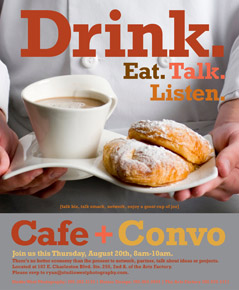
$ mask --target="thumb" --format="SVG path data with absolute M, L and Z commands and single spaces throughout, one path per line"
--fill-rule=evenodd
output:
M 219 154 L 216 159 L 216 163 L 218 170 L 220 176 L 224 178 L 228 176 L 231 172 L 239 163 L 239 134 L 235 134 L 230 136 L 228 146 L 223 149 Z
M 10 165 L 10 161 L 9 157 L 7 153 L 4 149 L 4 148 L 0 146 L 0 176 L 4 175 L 7 171 L 8 170 Z

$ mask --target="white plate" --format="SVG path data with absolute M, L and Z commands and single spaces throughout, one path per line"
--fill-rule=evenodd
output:
M 22 173 L 39 168 L 56 167 L 61 167 L 68 168 L 68 173 L 61 179 L 68 180 L 84 179 L 93 176 L 93 175 L 97 177 L 129 190 L 139 192 L 152 194 L 159 193 L 172 192 L 197 186 L 207 182 L 217 177 L 218 173 L 215 163 L 215 157 L 211 158 L 208 162 L 203 165 L 197 170 L 193 172 L 184 180 L 166 186 L 156 187 L 146 187 L 126 184 L 120 181 L 108 174 L 104 167 L 102 160 L 102 151 L 104 144 L 113 139 L 121 137 L 125 138 L 125 136 L 106 130 L 104 130 L 99 147 L 99 153 L 98 157 L 90 159 L 60 159 L 42 158 L 38 148 L 38 144 L 35 137 L 34 133 L 24 136 L 21 140 L 9 171 L 3 176 L 3 179 L 7 179 Z M 204 137 L 209 140 L 211 144 L 213 143 L 210 135 Z

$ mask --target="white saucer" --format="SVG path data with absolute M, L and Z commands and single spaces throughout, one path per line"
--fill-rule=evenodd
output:
M 99 147 L 99 153 L 98 157 L 90 159 L 61 159 L 45 158 L 41 157 L 36 139 L 34 133 L 29 134 L 20 139 L 20 143 L 17 149 L 16 153 L 9 170 L 2 178 L 6 180 L 19 174 L 40 168 L 55 167 L 61 167 L 68 168 L 68 172 L 63 176 L 62 180 L 75 180 L 88 178 L 94 175 L 95 176 L 102 179 L 129 190 L 139 192 L 152 194 L 157 193 L 161 193 L 172 192 L 197 186 L 207 182 L 217 177 L 218 173 L 215 163 L 215 157 L 211 158 L 208 162 L 203 165 L 197 170 L 193 172 L 185 179 L 179 182 L 170 185 L 159 187 L 145 187 L 127 184 L 120 181 L 108 174 L 104 167 L 102 160 L 102 150 L 104 145 L 111 140 L 117 138 L 125 138 L 125 136 L 106 130 L 104 130 Z M 209 140 L 212 145 L 212 140 L 210 134 L 204 137 Z

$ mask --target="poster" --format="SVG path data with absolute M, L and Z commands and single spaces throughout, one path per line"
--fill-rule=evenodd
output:
M 1 174 L 0 189 L 1 271 L 0 290 L 25 289 L 237 289 L 238 234 L 237 225 L 239 209 L 238 194 L 238 80 L 238 17 L 239 1 L 214 0 L 191 1 L 144 1 L 74 0 L 41 0 L 2 0 L 0 26 L 0 109 L 0 168 Z M 143 127 L 172 126 L 173 136 L 181 140 L 174 154 L 184 154 L 182 158 L 200 158 L 186 161 L 177 155 L 175 163 L 171 164 L 171 158 L 157 157 L 159 151 L 172 153 L 151 145 L 125 139 L 130 128 L 136 130 L 143 119 Z M 117 142 L 139 148 L 139 159 L 126 154 L 118 169 L 110 175 L 102 156 L 105 144 L 116 138 L 124 138 Z M 138 163 L 144 170 L 135 184 L 128 179 L 127 170 Z M 75 108 L 74 98 L 84 98 L 93 108 Z M 161 169 L 154 184 L 149 171 L 158 161 Z M 173 150 L 167 139 L 167 129 L 161 137 L 167 141 L 160 145 Z M 49 104 L 53 101 L 63 97 L 65 102 Z M 213 141 L 215 153 L 209 151 Z M 112 160 L 119 160 L 118 152 Z M 92 99 L 100 101 L 97 106 Z M 179 135 L 175 129 L 183 130 Z M 41 103 L 43 97 L 47 104 Z

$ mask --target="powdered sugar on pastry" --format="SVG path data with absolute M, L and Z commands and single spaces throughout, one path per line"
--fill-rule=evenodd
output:
M 147 145 L 141 142 L 134 140 L 116 139 L 105 145 L 103 158 L 105 166 L 108 172 L 126 182 L 135 183 L 143 185 L 155 186 L 159 186 L 163 184 L 177 181 L 186 177 L 190 172 L 194 170 L 194 166 L 179 156 L 162 147 Z
M 113 158 L 115 162 L 120 162 L 123 169 L 127 170 L 128 163 L 136 163 L 139 165 L 146 166 L 149 171 L 157 164 L 163 167 L 170 165 L 171 166 L 178 166 L 179 170 L 187 168 L 187 164 L 182 158 L 168 150 L 164 148 L 145 144 L 141 142 L 134 140 L 130 140 L 120 139 L 113 142 L 120 142 L 120 147 L 117 151 Z
M 157 121 L 143 120 L 132 124 L 131 128 L 135 129 L 139 132 L 143 133 L 146 131 L 150 132 L 154 132 L 153 136 L 157 137 L 159 136 L 162 138 L 169 139 L 167 140 L 172 140 L 175 134 L 182 137 L 182 139 L 180 139 L 181 145 L 186 144 L 187 140 L 187 136 L 193 136 L 199 138 L 202 143 L 208 144 L 208 146 L 211 146 L 209 142 L 202 136 L 196 132 L 192 130 L 185 125 L 181 123 L 176 122 L 172 120 L 163 119 L 162 121 Z
M 192 163 L 201 164 L 208 160 L 211 156 L 213 149 L 209 142 L 206 139 L 183 124 L 170 120 L 154 121 L 145 120 L 134 123 L 129 130 L 129 138 L 150 143 L 156 145 L 162 146 L 182 156 Z

